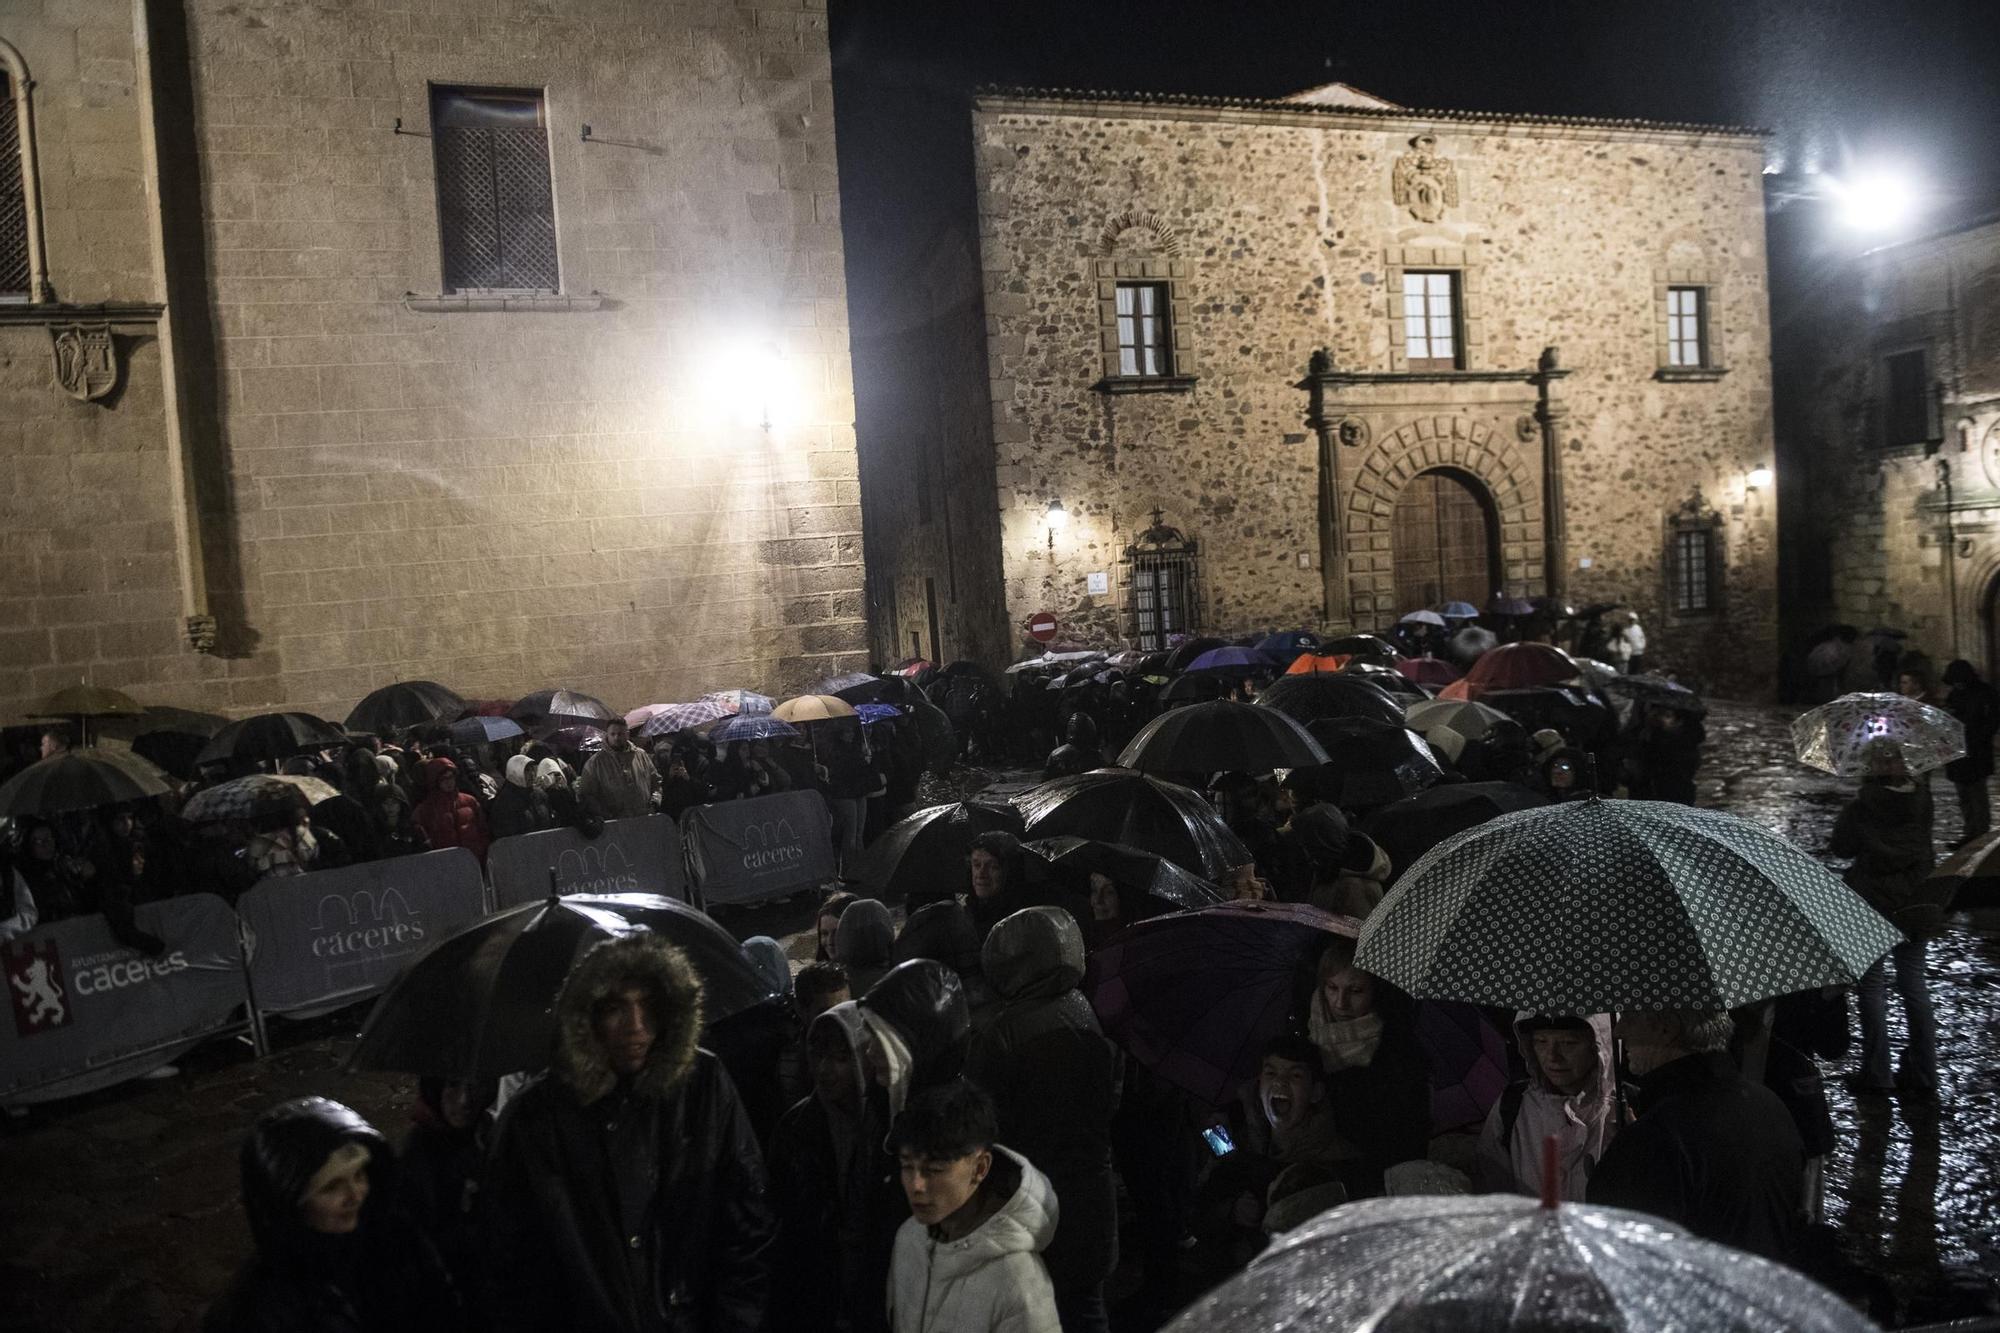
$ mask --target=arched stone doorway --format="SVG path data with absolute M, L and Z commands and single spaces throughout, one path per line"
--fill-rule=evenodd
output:
M 1983 652 L 1982 673 L 1988 682 L 2000 679 L 2000 572 L 1990 575 L 1980 596 L 1979 615 L 1981 633 L 1980 646 Z
M 1501 585 L 1499 527 L 1491 496 L 1474 476 L 1454 468 L 1433 468 L 1414 475 L 1397 496 L 1391 522 L 1395 607 L 1397 615 L 1455 600 L 1483 606 L 1493 591 Z

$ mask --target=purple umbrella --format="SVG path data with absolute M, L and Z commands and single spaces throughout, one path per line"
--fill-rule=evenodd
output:
M 1275 670 L 1275 664 L 1270 657 L 1254 648 L 1238 646 L 1225 646 L 1205 652 L 1194 658 L 1185 669 L 1188 673 L 1205 672 L 1222 672 L 1234 674 L 1257 673 L 1268 673 Z
M 1481 1124 L 1509 1082 L 1506 1040 L 1476 1006 L 1458 1002 L 1423 1000 L 1416 1005 L 1417 1038 L 1430 1057 L 1433 1135 Z

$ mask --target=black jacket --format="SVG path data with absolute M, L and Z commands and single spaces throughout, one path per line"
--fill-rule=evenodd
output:
M 487 1188 L 492 1328 L 583 1333 L 750 1333 L 764 1319 L 772 1233 L 763 1160 L 735 1090 L 717 1058 L 695 1046 L 701 1026 L 700 982 L 683 953 L 655 935 L 638 935 L 599 944 L 572 970 L 558 1000 L 558 1064 L 510 1101 L 501 1119 Z M 658 1032 L 644 1068 L 630 1079 L 616 1077 L 591 1030 L 591 1013 L 600 999 L 634 985 L 647 989 Z
M 1962 723 L 1966 737 L 1966 755 L 1946 765 L 1944 771 L 1948 780 L 1957 783 L 1981 781 L 1994 773 L 1994 743 L 1996 732 L 2000 732 L 2000 693 L 1983 680 L 1971 679 L 1954 684 L 1944 702 L 1944 708 Z
M 1829 840 L 1829 851 L 1854 860 L 1843 876 L 1846 883 L 1908 935 L 1918 937 L 1934 933 L 1943 921 L 1943 905 L 1949 895 L 1928 878 L 1934 866 L 1933 805 L 1927 779 L 1919 778 L 1904 787 L 1873 779 L 1864 780 L 1854 800 L 1840 812 Z
M 1426 1157 L 1431 1133 L 1431 1096 L 1428 1063 L 1406 1016 L 1386 1017 L 1383 1035 L 1373 1059 L 1366 1065 L 1340 1068 L 1327 1074 L 1327 1096 L 1337 1133 L 1361 1151 L 1363 1161 L 1349 1176 L 1349 1190 L 1359 1197 L 1378 1195 L 1383 1191 L 1383 1173 L 1390 1165 Z
M 1618 1134 L 1596 1165 L 1586 1193 L 1591 1204 L 1640 1210 L 1676 1222 L 1698 1236 L 1782 1261 L 1794 1244 L 1802 1194 L 1803 1146 L 1790 1114 L 1774 1093 L 1743 1078 L 1725 1053 L 1677 1058 L 1640 1079 L 1634 1102 L 1639 1117 Z
M 1084 974 L 1084 943 L 1074 919 L 1060 908 L 1034 907 L 1008 917 L 986 936 L 982 967 L 1002 1000 L 985 1027 L 973 1035 L 965 1076 L 995 1097 L 1000 1141 L 1023 1155 L 1049 1178 L 1059 1200 L 1058 1230 L 1043 1257 L 1058 1291 L 1103 1283 L 1117 1265 L 1117 1205 L 1111 1153 L 1111 1122 L 1118 1103 L 1118 1057 L 1085 997 L 1076 989 Z

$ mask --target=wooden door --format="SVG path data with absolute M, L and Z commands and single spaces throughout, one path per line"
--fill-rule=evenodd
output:
M 1392 522 L 1393 562 L 1398 615 L 1455 599 L 1483 606 L 1497 586 L 1497 535 L 1487 501 L 1469 481 L 1450 471 L 1423 472 L 1406 485 L 1398 498 Z

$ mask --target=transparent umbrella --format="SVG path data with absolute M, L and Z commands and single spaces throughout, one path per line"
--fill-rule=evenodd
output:
M 1862 777 L 1868 769 L 1864 751 L 1870 742 L 1886 739 L 1898 744 L 1911 774 L 1927 773 L 1967 754 L 1963 724 L 1942 709 L 1893 693 L 1861 692 L 1844 695 L 1807 712 L 1793 722 L 1791 730 L 1797 758 L 1803 763 L 1841 777 Z

